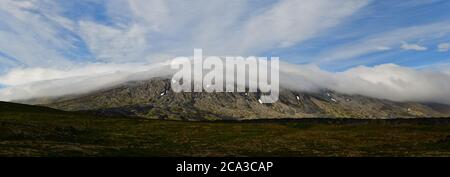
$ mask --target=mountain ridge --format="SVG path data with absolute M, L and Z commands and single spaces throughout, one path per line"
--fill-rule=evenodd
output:
M 99 90 L 85 94 L 50 98 L 44 98 L 19 101 L 23 103 L 40 105 L 67 111 L 78 111 L 89 112 L 100 115 L 115 116 L 132 116 L 159 119 L 182 120 L 238 120 L 268 118 L 272 119 L 291 118 L 355 118 L 376 119 L 399 118 L 449 117 L 450 106 L 445 105 L 431 106 L 426 104 L 410 102 L 397 102 L 358 95 L 346 95 L 327 90 L 316 92 L 301 92 L 281 88 L 279 101 L 271 104 L 262 104 L 258 101 L 260 92 L 248 93 L 227 92 L 219 93 L 194 92 L 175 93 L 171 90 L 169 78 L 154 78 L 146 80 L 128 82 L 109 88 Z

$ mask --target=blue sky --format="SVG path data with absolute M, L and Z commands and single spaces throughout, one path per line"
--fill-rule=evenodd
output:
M 205 53 L 211 55 L 237 55 L 278 56 L 285 61 L 298 64 L 315 64 L 328 71 L 341 71 L 361 65 L 369 66 L 390 63 L 413 68 L 448 66 L 450 55 L 448 48 L 450 41 L 450 0 L 413 0 L 409 1 L 395 0 L 385 1 L 363 0 L 334 1 L 330 0 L 304 1 L 281 0 L 217 1 L 212 2 L 203 0 L 189 2 L 152 0 L 148 1 L 118 0 L 81 0 L 73 1 L 31 0 L 5 0 L 0 3 L 0 73 L 5 73 L 15 68 L 52 67 L 69 67 L 82 63 L 110 63 L 151 62 L 182 55 L 192 55 L 193 48 L 203 48 Z
M 315 38 L 300 45 L 296 48 L 288 49 L 291 53 L 289 58 L 295 58 L 295 56 L 301 56 L 300 62 L 309 63 L 311 58 L 315 58 L 321 53 L 327 54 L 327 50 L 332 50 L 337 47 L 361 43 L 369 36 L 376 36 L 382 39 L 386 33 L 407 28 L 418 27 L 418 28 L 436 23 L 441 23 L 448 24 L 450 19 L 450 1 L 430 1 L 423 0 L 419 1 L 374 1 L 350 17 L 347 22 L 341 24 L 322 37 Z M 450 42 L 450 36 L 447 29 L 443 29 L 441 34 L 433 34 L 442 31 L 431 29 L 429 33 L 426 31 L 417 36 L 405 37 L 387 45 L 373 46 L 387 49 L 375 51 L 353 56 L 340 60 L 321 63 L 322 67 L 325 67 L 331 70 L 340 70 L 359 65 L 364 65 L 371 66 L 386 63 L 393 63 L 404 66 L 417 67 L 433 64 L 447 63 L 450 62 L 450 54 L 438 49 L 439 44 Z M 412 49 L 406 50 L 401 48 L 403 43 L 414 44 L 422 46 L 428 49 L 421 51 Z M 405 30 L 401 32 L 407 33 L 411 31 Z M 334 55 L 324 56 L 332 58 Z M 307 46 L 314 46 L 310 48 Z M 304 50 L 301 48 L 308 48 Z
M 204 55 L 225 56 L 258 56 L 279 57 L 282 61 L 280 69 L 290 77 L 280 78 L 281 85 L 300 90 L 328 89 L 347 94 L 356 94 L 396 101 L 436 102 L 450 104 L 450 20 L 450 1 L 445 0 L 240 0 L 60 0 L 1 0 L 0 5 L 0 100 L 11 100 L 82 93 L 91 91 L 127 81 L 130 75 L 149 74 L 136 78 L 144 78 L 152 76 L 167 76 L 166 61 L 179 56 L 192 56 L 194 48 L 202 48 Z

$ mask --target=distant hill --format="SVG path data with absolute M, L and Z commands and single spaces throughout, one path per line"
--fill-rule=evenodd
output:
M 148 118 L 182 120 L 202 120 L 235 119 L 283 118 L 368 118 L 372 119 L 399 118 L 448 117 L 450 113 L 450 106 L 417 103 L 413 102 L 397 102 L 358 95 L 347 95 L 328 90 L 315 93 L 303 92 L 281 89 L 280 98 L 278 102 L 271 104 L 261 104 L 258 99 L 261 93 L 174 93 L 170 88 L 170 79 L 155 78 L 150 80 L 128 82 L 111 88 L 80 95 L 73 95 L 55 98 L 43 98 L 21 101 L 25 103 L 38 104 L 68 111 L 86 111 L 101 115 L 115 116 L 119 115 L 144 117 Z
M 67 112 L 55 109 L 42 106 L 37 106 L 21 104 L 6 102 L 4 102 L 0 101 L 0 113 L 44 113 L 67 113 Z

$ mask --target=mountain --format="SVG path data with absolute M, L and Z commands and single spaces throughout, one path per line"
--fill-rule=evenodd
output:
M 279 101 L 272 104 L 259 104 L 259 93 L 208 93 L 204 92 L 198 93 L 174 93 L 170 87 L 170 80 L 163 78 L 154 78 L 149 80 L 128 82 L 106 89 L 100 90 L 86 94 L 65 96 L 54 98 L 43 98 L 21 101 L 30 104 L 37 104 L 67 111 L 84 111 L 107 116 L 134 116 L 160 119 L 183 120 L 212 120 L 274 118 L 367 118 L 374 119 L 397 118 L 440 117 L 449 117 L 450 105 L 425 104 L 412 102 L 397 102 L 358 95 L 347 95 L 328 90 L 317 92 L 301 92 L 281 88 Z

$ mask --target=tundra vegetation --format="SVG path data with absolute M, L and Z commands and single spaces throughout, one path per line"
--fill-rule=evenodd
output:
M 0 156 L 450 156 L 450 119 L 406 119 L 385 120 L 325 119 L 273 120 L 234 121 L 177 121 L 122 117 L 104 117 L 91 115 L 84 113 L 68 112 L 42 107 L 0 102 Z

